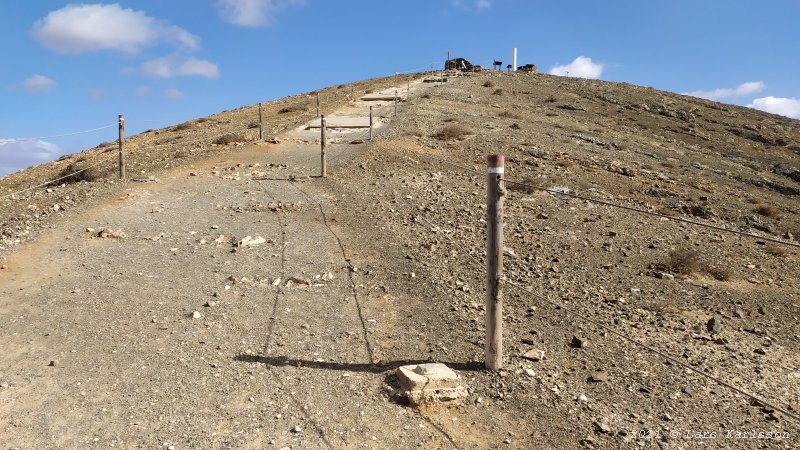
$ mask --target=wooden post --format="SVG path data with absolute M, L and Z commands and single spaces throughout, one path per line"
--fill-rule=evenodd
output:
M 395 94 L 394 99 L 394 115 L 396 118 L 397 114 L 398 98 L 398 92 L 396 89 L 394 93 Z
M 124 137 L 124 132 L 125 126 L 124 115 L 120 114 L 118 117 L 119 128 L 118 141 L 118 159 L 119 179 L 125 179 L 126 174 L 123 155 Z
M 262 104 L 260 101 L 259 106 L 259 141 L 263 141 L 263 119 L 262 108 Z
M 321 126 L 321 176 L 322 178 L 326 177 L 327 173 L 326 148 L 326 120 L 324 115 L 320 116 Z
M 374 106 L 370 105 L 369 110 L 369 138 L 370 142 L 372 140 L 373 130 L 373 107 Z
M 317 116 L 320 117 L 320 95 L 317 91 L 316 98 Z
M 487 283 L 486 314 L 485 367 L 490 370 L 498 370 L 502 368 L 503 358 L 502 326 L 503 280 L 503 220 L 504 184 L 502 179 L 504 171 L 504 155 L 488 155 L 487 160 L 487 240 L 486 248 L 487 260 Z

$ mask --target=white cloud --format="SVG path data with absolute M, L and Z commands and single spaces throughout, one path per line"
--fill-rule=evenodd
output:
M 27 140 L 5 139 L 0 139 L 0 175 L 6 174 L 35 165 L 50 161 L 60 156 L 61 149 L 57 145 L 44 141 L 35 139 Z
M 721 88 L 709 91 L 703 91 L 701 90 L 682 94 L 715 101 L 735 97 L 741 97 L 763 91 L 767 86 L 761 81 L 751 81 L 749 82 L 745 82 L 734 88 Z
M 29 78 L 24 81 L 23 84 L 24 89 L 29 93 L 34 94 L 45 94 L 51 92 L 54 87 L 55 87 L 56 83 L 55 81 L 45 76 L 36 74 Z
M 217 0 L 216 4 L 219 15 L 224 20 L 235 25 L 251 27 L 264 26 L 271 24 L 275 15 L 282 10 L 288 7 L 296 5 L 302 5 L 305 0 Z
M 748 107 L 771 113 L 782 115 L 787 117 L 800 119 L 800 99 L 796 98 L 784 98 L 769 96 L 755 99 L 748 105 Z
M 141 86 L 136 88 L 135 92 L 137 96 L 146 96 L 150 95 L 152 89 L 148 86 Z
M 566 76 L 594 79 L 600 78 L 604 69 L 604 65 L 601 63 L 594 63 L 590 57 L 580 56 L 567 65 L 559 65 L 552 67 L 549 73 L 553 75 Z
M 199 49 L 199 38 L 185 30 L 148 16 L 144 12 L 131 9 L 124 9 L 117 4 L 82 4 L 68 6 L 51 12 L 43 19 L 36 22 L 31 33 L 46 47 L 61 53 L 80 53 L 98 50 L 118 50 L 128 53 L 137 53 L 144 48 L 161 42 L 165 42 L 190 49 Z
M 165 90 L 163 94 L 165 98 L 174 99 L 178 99 L 184 97 L 184 93 L 174 88 L 170 88 Z
M 181 76 L 200 76 L 210 78 L 217 78 L 219 75 L 219 70 L 217 65 L 209 61 L 188 57 L 184 57 L 172 55 L 144 62 L 141 67 L 141 72 L 146 75 L 158 78 L 169 78 Z

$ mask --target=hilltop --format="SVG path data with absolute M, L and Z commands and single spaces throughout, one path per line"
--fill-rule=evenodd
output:
M 0 376 L 0 429 L 11 447 L 116 446 L 350 448 L 561 448 L 694 447 L 696 432 L 716 434 L 703 442 L 710 448 L 752 448 L 753 440 L 724 438 L 728 432 L 790 433 L 757 442 L 765 448 L 794 448 L 800 424 L 779 410 L 798 416 L 800 277 L 796 236 L 800 235 L 800 121 L 628 84 L 531 74 L 487 71 L 424 84 L 425 74 L 372 80 L 321 90 L 324 114 L 364 116 L 363 94 L 411 87 L 394 118 L 391 102 L 377 102 L 380 126 L 373 141 L 365 141 L 363 131 L 332 130 L 330 177 L 318 179 L 318 132 L 304 128 L 316 116 L 314 92 L 265 104 L 268 142 L 256 142 L 257 106 L 252 105 L 130 138 L 129 181 L 115 181 L 113 160 L 82 178 L 4 198 L 0 222 L 3 228 Z M 483 371 L 485 156 L 505 153 L 508 178 L 506 204 L 505 368 L 497 373 Z M 442 361 L 457 370 L 469 394 L 461 404 L 415 409 L 395 403 L 386 392 L 396 367 L 408 361 Z M 75 171 L 116 151 L 112 142 L 89 151 L 0 179 L 0 196 Z M 767 401 L 764 405 L 673 362 L 665 354 Z M 653 215 L 557 195 L 542 188 L 657 213 Z M 754 238 L 667 219 L 673 217 L 762 236 Z M 661 351 L 661 355 L 631 344 L 625 337 Z M 523 355 L 542 350 L 544 358 Z M 247 237 L 265 239 L 250 246 Z

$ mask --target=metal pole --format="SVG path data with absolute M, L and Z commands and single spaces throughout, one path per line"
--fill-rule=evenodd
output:
M 373 106 L 370 105 L 369 110 L 369 138 L 370 142 L 372 140 L 373 130 Z
M 317 116 L 320 117 L 320 95 L 318 91 L 316 95 L 316 100 Z
M 502 325 L 503 287 L 503 218 L 504 188 L 502 179 L 504 171 L 504 155 L 488 155 L 487 163 L 487 277 L 485 359 L 486 368 L 493 371 L 502 368 L 503 358 Z
M 124 136 L 125 122 L 124 115 L 120 114 L 118 117 L 119 128 L 118 141 L 118 159 L 119 179 L 124 179 L 126 175 L 123 153 L 124 141 Z
M 324 115 L 320 116 L 321 124 L 321 176 L 322 178 L 326 177 L 327 173 L 326 148 L 326 120 Z
M 260 101 L 259 106 L 259 141 L 263 141 L 263 121 L 262 108 L 262 104 Z

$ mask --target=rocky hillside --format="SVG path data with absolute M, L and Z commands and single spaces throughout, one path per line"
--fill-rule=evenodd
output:
M 397 117 L 385 108 L 379 114 L 386 124 L 372 141 L 350 140 L 345 130 L 333 130 L 329 178 L 316 179 L 319 143 L 300 127 L 316 114 L 313 94 L 270 103 L 267 122 L 278 144 L 253 144 L 254 106 L 131 138 L 133 181 L 114 182 L 112 165 L 86 179 L 33 190 L 3 201 L 3 329 L 0 401 L 0 427 L 14 446 L 78 446 L 96 441 L 123 446 L 336 448 L 796 448 L 800 431 L 800 309 L 798 245 L 800 226 L 800 121 L 628 84 L 531 74 L 488 71 L 425 84 L 422 75 L 368 81 L 322 91 L 333 100 L 328 111 L 359 110 L 351 99 L 369 91 L 414 84 Z M 504 370 L 483 371 L 484 307 L 485 159 L 493 153 L 506 154 L 505 246 Z M 388 394 L 397 366 L 414 361 L 441 361 L 457 371 L 468 395 L 456 404 L 409 408 Z M 112 151 L 102 145 L 82 155 L 0 179 L 0 194 L 22 188 Z M 85 231 L 98 226 L 123 230 L 123 240 Z M 245 236 L 265 238 L 260 247 L 247 248 Z M 51 266 L 42 274 L 29 269 L 45 259 Z M 98 395 L 76 386 L 89 379 Z M 54 417 L 68 408 L 75 422 Z

